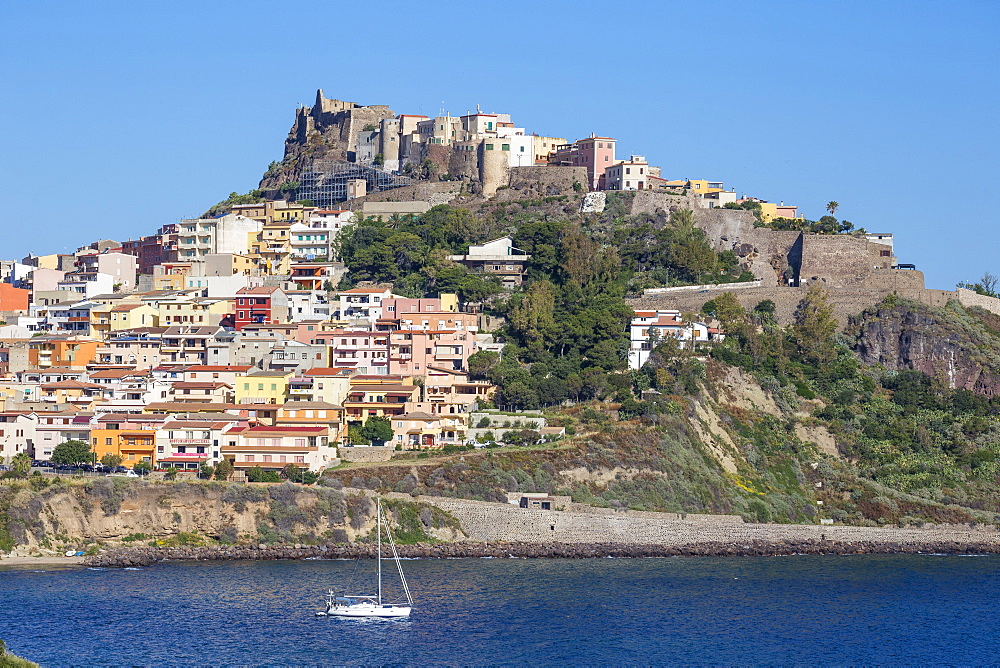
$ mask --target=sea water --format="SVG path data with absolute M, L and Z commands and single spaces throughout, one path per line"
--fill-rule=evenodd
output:
M 0 636 L 12 651 L 45 665 L 405 665 L 866 664 L 993 664 L 1000 658 L 1000 557 L 927 556 L 871 556 L 545 560 L 507 559 L 406 560 L 402 563 L 415 600 L 412 617 L 400 621 L 316 617 L 327 589 L 365 594 L 374 592 L 372 561 L 176 562 L 140 569 L 0 570 Z

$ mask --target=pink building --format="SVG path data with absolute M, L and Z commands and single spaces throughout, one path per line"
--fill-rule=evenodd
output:
M 313 334 L 307 342 L 313 345 L 327 345 L 330 352 L 330 365 L 335 368 L 349 368 L 365 374 L 383 374 L 387 372 L 387 359 L 389 350 L 387 333 L 367 330 L 336 329 Z
M 425 375 L 429 367 L 439 367 L 447 369 L 461 370 L 466 368 L 468 357 L 477 351 L 474 333 L 464 331 L 415 330 L 399 330 L 389 334 L 389 374 L 412 375 Z
M 558 146 L 553 158 L 553 164 L 568 166 L 581 166 L 587 169 L 589 181 L 588 187 L 592 190 L 603 189 L 603 185 L 605 170 L 615 163 L 615 139 L 607 137 L 599 137 L 593 134 L 590 137 L 578 140 L 572 144 Z

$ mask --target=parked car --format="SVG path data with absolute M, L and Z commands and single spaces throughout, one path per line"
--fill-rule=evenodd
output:
M 0 465 L 0 471 L 6 472 L 8 470 L 7 466 L 3 465 Z

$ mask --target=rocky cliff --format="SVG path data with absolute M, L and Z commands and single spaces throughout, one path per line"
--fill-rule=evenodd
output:
M 278 485 L 253 485 L 207 482 L 148 482 L 117 478 L 77 479 L 71 480 L 36 478 L 26 482 L 5 480 L 0 486 L 0 552 L 76 549 L 92 543 L 113 544 L 199 545 L 204 544 L 260 543 L 289 545 L 350 542 L 369 534 L 374 524 L 374 503 L 367 497 L 325 487 L 309 488 L 289 483 Z M 452 540 L 461 534 L 458 525 L 446 512 L 418 504 L 393 501 L 389 511 L 403 535 L 413 540 L 439 539 Z
M 1000 335 L 990 326 L 997 317 L 975 308 L 966 309 L 954 301 L 942 309 L 904 300 L 890 298 L 881 304 L 869 309 L 850 321 L 847 332 L 853 339 L 853 347 L 863 363 L 880 365 L 893 370 L 914 370 L 923 372 L 954 389 L 965 389 L 989 396 L 1000 394 Z
M 365 106 L 350 102 L 326 98 L 320 89 L 313 106 L 298 108 L 291 128 L 285 141 L 283 159 L 278 163 L 273 163 L 260 182 L 259 189 L 271 192 L 279 191 L 282 185 L 299 181 L 303 170 L 309 167 L 314 160 L 348 161 L 349 155 L 354 152 L 357 133 L 368 127 L 375 127 L 382 119 L 394 117 L 394 113 L 388 106 L 382 105 Z

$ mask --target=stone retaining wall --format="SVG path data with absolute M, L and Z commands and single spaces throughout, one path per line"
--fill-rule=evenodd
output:
M 352 462 L 383 462 L 388 461 L 392 458 L 394 451 L 393 446 L 361 446 L 343 447 L 338 448 L 340 457 L 343 461 Z
M 675 546 L 708 543 L 739 543 L 761 541 L 831 541 L 848 544 L 863 543 L 923 544 L 941 542 L 951 542 L 1000 545 L 1000 532 L 993 526 L 948 525 L 925 528 L 865 527 L 837 525 L 765 524 L 742 523 L 737 516 L 718 516 L 689 514 L 621 512 L 599 514 L 594 512 L 548 511 L 517 508 L 509 504 L 421 496 L 416 500 L 430 503 L 452 514 L 460 523 L 469 540 L 484 542 L 561 543 L 612 543 L 626 545 L 656 545 Z M 411 498 L 407 495 L 392 495 L 401 498 Z

